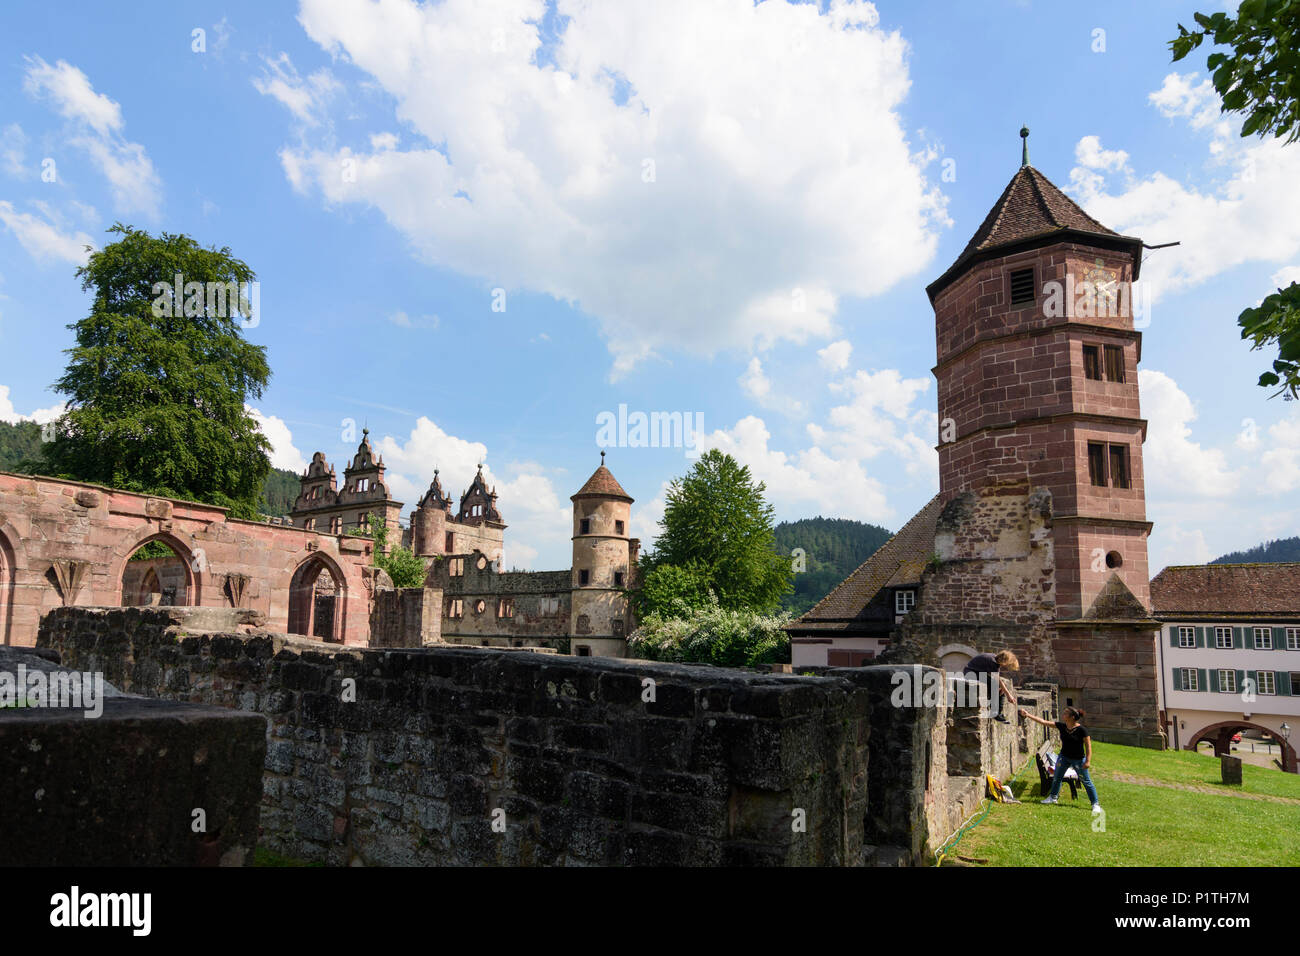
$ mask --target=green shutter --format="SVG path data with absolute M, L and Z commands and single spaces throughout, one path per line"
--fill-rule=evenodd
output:
M 1290 679 L 1290 673 L 1286 671 L 1278 671 L 1275 676 L 1276 684 L 1276 691 L 1278 695 L 1290 695 L 1294 693 L 1300 692 L 1300 688 L 1293 690 Z
M 1170 628 L 1169 639 L 1170 647 L 1179 647 L 1179 642 L 1178 637 L 1179 629 L 1177 625 Z
M 1174 668 L 1172 674 L 1172 689 L 1176 691 L 1181 690 L 1181 668 Z
M 1198 690 L 1203 692 L 1208 690 L 1207 677 L 1207 673 L 1206 669 L 1197 669 L 1198 681 Z
M 1285 627 L 1272 627 L 1273 645 L 1274 650 L 1286 650 L 1286 631 Z
M 1244 648 L 1244 629 L 1240 627 L 1232 627 L 1232 644 L 1233 648 L 1238 649 Z
M 1201 648 L 1205 646 L 1205 627 L 1195 627 L 1195 646 Z
M 1253 671 L 1249 672 L 1242 670 L 1236 670 L 1236 683 L 1237 681 L 1236 693 L 1240 695 L 1244 690 L 1244 681 L 1248 673 L 1254 675 Z M 1257 681 L 1255 684 L 1255 691 L 1258 691 Z
M 1210 692 L 1219 692 L 1218 669 L 1215 669 L 1209 669 L 1209 682 L 1208 687 Z

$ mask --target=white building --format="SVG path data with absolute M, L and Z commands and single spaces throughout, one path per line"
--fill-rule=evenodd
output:
M 1218 754 L 1229 753 L 1231 735 L 1241 730 L 1258 729 L 1282 744 L 1284 770 L 1297 773 L 1296 748 L 1291 739 L 1300 727 L 1300 563 L 1167 567 L 1150 582 L 1153 614 L 1162 624 L 1158 659 L 1162 717 L 1171 747 L 1194 750 L 1203 739 L 1212 741 Z

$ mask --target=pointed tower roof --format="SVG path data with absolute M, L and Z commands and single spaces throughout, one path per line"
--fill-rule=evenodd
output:
M 1018 170 L 953 265 L 926 288 L 931 300 L 945 287 L 976 262 L 1018 250 L 1075 238 L 1097 246 L 1132 251 L 1135 280 L 1141 263 L 1141 240 L 1116 233 L 1090 216 L 1035 168 L 1025 163 Z
M 631 503 L 635 500 L 625 491 L 604 464 L 605 454 L 602 450 L 601 455 L 602 463 L 590 477 L 578 492 L 571 496 L 571 500 L 582 498 L 594 497 L 617 498 Z

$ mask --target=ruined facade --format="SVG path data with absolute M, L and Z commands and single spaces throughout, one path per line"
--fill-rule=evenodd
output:
M 290 514 L 291 523 L 297 527 L 338 535 L 368 528 L 367 515 L 384 521 L 391 531 L 399 532 L 402 503 L 391 499 L 384 477 L 385 468 L 381 457 L 375 459 L 368 437 L 368 429 L 363 429 L 363 438 L 351 463 L 344 469 L 344 486 L 337 489 L 334 467 L 326 462 L 323 452 L 316 452 L 301 479 L 301 490 Z
M 912 523 L 904 544 L 883 563 L 875 557 L 791 628 L 797 663 L 820 663 L 854 632 L 863 632 L 883 591 L 916 588 L 911 600 L 895 607 L 893 626 L 879 639 L 884 659 L 958 667 L 977 652 L 1015 651 L 1021 662 L 1020 679 L 1059 683 L 1062 703 L 1085 707 L 1097 738 L 1159 746 L 1162 742 L 1155 668 L 1155 621 L 1150 614 L 1142 453 L 1147 423 L 1140 417 L 1137 370 L 1142 335 L 1134 328 L 1131 289 L 1140 269 L 1142 240 L 1118 235 L 1090 218 L 1026 161 L 954 264 L 927 289 L 936 318 L 940 494 Z

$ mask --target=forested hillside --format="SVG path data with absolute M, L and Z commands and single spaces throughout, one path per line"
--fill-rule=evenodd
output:
M 1229 553 L 1214 560 L 1210 564 L 1265 563 L 1300 562 L 1300 537 L 1291 537 L 1284 539 L 1271 540 L 1248 550 Z
M 15 424 L 0 422 L 0 471 L 14 471 L 44 473 L 45 469 L 39 466 L 41 458 L 41 427 L 33 422 L 22 422 Z M 299 476 L 292 471 L 272 468 L 263 485 L 261 509 L 263 513 L 272 516 L 287 516 L 299 491 Z
M 775 548 L 784 555 L 791 555 L 796 548 L 803 550 L 807 569 L 794 575 L 794 591 L 783 598 L 782 607 L 796 615 L 804 613 L 828 593 L 890 538 L 893 532 L 881 527 L 848 519 L 819 517 L 778 524 L 774 530 Z

